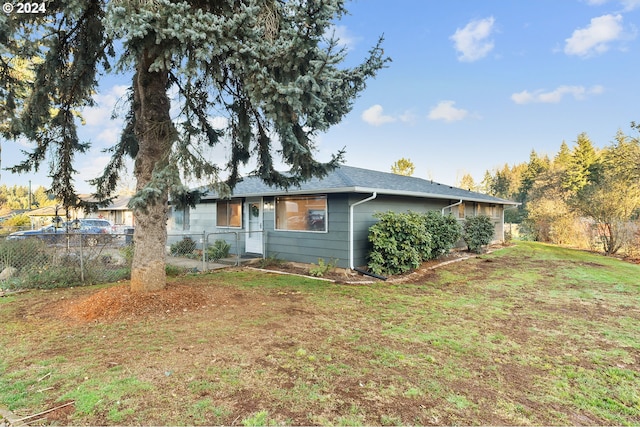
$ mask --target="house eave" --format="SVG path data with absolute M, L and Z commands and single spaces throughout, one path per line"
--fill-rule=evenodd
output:
M 519 203 L 499 198 L 493 198 L 489 200 L 477 197 L 472 193 L 467 196 L 463 195 L 449 194 L 443 194 L 402 190 L 385 189 L 368 187 L 353 186 L 351 187 L 342 187 L 319 189 L 296 189 L 296 188 L 285 190 L 250 193 L 232 194 L 231 198 L 241 197 L 243 198 L 266 197 L 274 197 L 288 195 L 330 194 L 345 193 L 365 193 L 370 194 L 375 192 L 379 195 L 387 195 L 411 197 L 429 199 L 452 200 L 462 200 L 466 202 L 472 202 L 498 204 L 505 205 L 519 205 Z M 205 196 L 202 200 L 215 200 L 219 197 Z
M 379 189 L 362 187 L 354 187 L 355 192 L 369 193 L 376 192 L 379 194 L 399 196 L 446 200 L 462 200 L 466 202 L 472 202 L 485 203 L 509 205 L 519 205 L 519 203 L 490 196 L 487 196 L 492 198 L 488 199 L 477 197 L 472 193 L 468 195 L 446 194 L 400 190 Z

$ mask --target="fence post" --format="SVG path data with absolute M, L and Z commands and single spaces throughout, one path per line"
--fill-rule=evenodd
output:
M 84 286 L 85 283 L 84 270 L 83 244 L 83 240 L 84 240 L 82 235 L 80 232 L 80 268 L 81 278 L 81 282 Z
M 235 231 L 234 234 L 235 234 L 236 246 L 236 267 L 240 266 L 240 259 L 239 240 L 239 232 Z
M 207 271 L 206 258 L 206 232 L 207 231 L 203 230 L 202 235 L 202 240 L 201 238 L 202 244 L 202 272 L 206 272 Z

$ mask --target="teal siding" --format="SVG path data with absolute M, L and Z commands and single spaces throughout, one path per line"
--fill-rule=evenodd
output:
M 266 257 L 275 257 L 285 260 L 307 263 L 317 263 L 319 258 L 323 259 L 327 262 L 334 260 L 338 260 L 338 267 L 347 268 L 349 263 L 348 236 L 348 196 L 339 194 L 328 194 L 327 199 L 327 210 L 328 228 L 327 232 L 308 232 L 275 230 L 275 212 L 271 210 L 264 213 L 264 229 L 266 233 Z
M 264 257 L 276 257 L 283 260 L 306 263 L 317 263 L 319 258 L 328 262 L 336 259 L 339 267 L 349 268 L 349 206 L 372 195 L 371 194 L 327 194 L 328 213 L 328 232 L 275 231 L 274 197 L 264 197 L 263 202 Z M 367 263 L 367 258 L 371 248 L 368 238 L 369 229 L 376 221 L 374 213 L 391 211 L 400 212 L 412 211 L 417 212 L 440 211 L 445 207 L 457 202 L 456 200 L 421 199 L 408 197 L 380 195 L 375 199 L 354 207 L 354 267 L 364 267 Z M 246 211 L 243 198 L 243 228 L 216 228 L 216 203 L 202 203 L 189 211 L 190 222 L 188 231 L 169 230 L 169 244 L 179 240 L 182 235 L 196 235 L 206 231 L 208 244 L 212 244 L 215 240 L 223 239 L 232 245 L 231 253 L 245 253 Z M 503 227 L 502 223 L 503 207 L 499 205 L 494 208 L 493 218 L 496 228 L 496 240 L 503 240 Z M 472 203 L 467 202 L 465 206 L 465 214 L 469 216 L 482 213 L 484 204 Z M 451 213 L 458 216 L 458 206 L 445 211 L 445 214 Z
M 354 211 L 354 267 L 361 267 L 366 266 L 368 259 L 368 255 L 371 249 L 371 245 L 368 239 L 368 230 L 377 220 L 372 216 L 376 213 L 392 211 L 399 212 L 413 211 L 414 212 L 425 212 L 435 210 L 439 211 L 446 206 L 456 202 L 457 201 L 425 199 L 419 199 L 407 197 L 391 196 L 384 195 L 360 205 L 355 206 Z M 350 202 L 351 204 L 364 199 L 370 195 L 350 195 Z

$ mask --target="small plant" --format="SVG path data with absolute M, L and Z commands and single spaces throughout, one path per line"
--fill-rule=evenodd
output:
M 241 421 L 242 425 L 247 426 L 270 426 L 277 425 L 277 421 L 270 419 L 268 411 L 259 411 L 246 418 Z
M 479 216 L 466 218 L 466 221 L 463 227 L 463 237 L 468 246 L 469 250 L 476 253 L 480 253 L 483 251 L 483 247 L 489 244 L 493 239 L 495 230 L 493 222 L 488 216 L 481 215 Z
M 133 258 L 134 250 L 134 244 L 130 244 L 123 247 L 119 250 L 120 254 L 124 259 L 125 263 L 127 266 L 131 266 Z
M 229 255 L 231 245 L 225 241 L 220 239 L 215 241 L 213 245 L 207 248 L 207 259 L 216 261 L 220 259 L 227 258 Z
M 309 274 L 316 277 L 321 277 L 331 271 L 336 267 L 338 261 L 336 258 L 328 263 L 325 263 L 325 259 L 319 258 L 318 261 L 318 265 L 313 265 L 309 270 Z
M 166 264 L 165 267 L 165 272 L 168 277 L 175 277 L 184 275 L 191 271 L 191 269 L 183 267 L 176 266 L 168 264 Z
M 196 248 L 196 242 L 191 238 L 187 236 L 180 241 L 175 243 L 170 246 L 170 254 L 173 256 L 184 256 L 192 254 Z
M 259 260 L 257 264 L 259 268 L 276 267 L 282 265 L 285 261 L 279 258 L 277 253 L 264 258 Z

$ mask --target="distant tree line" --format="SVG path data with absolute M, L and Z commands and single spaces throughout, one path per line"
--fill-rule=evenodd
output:
M 0 212 L 7 213 L 14 210 L 25 210 L 52 205 L 56 204 L 56 201 L 50 199 L 46 189 L 44 187 L 40 186 L 32 190 L 30 199 L 28 186 L 20 186 L 16 185 L 12 186 L 8 186 L 3 184 L 4 185 L 0 185 Z
M 599 246 L 607 255 L 614 254 L 624 247 L 639 249 L 638 220 L 640 216 L 640 137 L 627 135 L 620 130 L 611 144 L 602 149 L 596 148 L 586 133 L 579 134 L 572 148 L 563 142 L 553 159 L 532 151 L 528 162 L 503 167 L 486 172 L 480 188 L 488 194 L 520 202 L 518 209 L 505 211 L 505 222 L 521 223 L 521 231 L 530 239 L 547 242 L 574 245 L 586 242 L 593 247 Z M 631 130 L 640 131 L 640 125 L 632 121 Z

